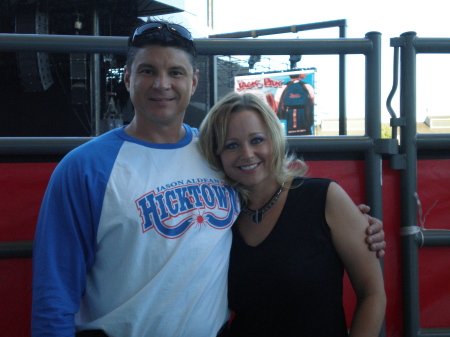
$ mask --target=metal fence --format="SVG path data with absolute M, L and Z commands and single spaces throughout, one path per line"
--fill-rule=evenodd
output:
M 392 168 L 401 170 L 402 221 L 403 291 L 403 300 L 404 336 L 450 336 L 450 329 L 420 329 L 418 296 L 419 292 L 417 260 L 419 247 L 424 246 L 450 245 L 450 231 L 424 230 L 418 226 L 415 200 L 413 196 L 417 189 L 417 149 L 450 149 L 450 135 L 417 135 L 416 128 L 415 99 L 415 57 L 417 53 L 450 53 L 450 39 L 420 39 L 413 33 L 405 33 L 399 38 L 391 39 L 391 46 L 401 49 L 401 80 L 400 118 L 392 117 L 393 128 L 400 128 L 400 146 L 397 139 L 381 139 L 381 34 L 377 32 L 369 32 L 362 38 L 354 38 L 295 40 L 257 39 L 251 40 L 227 39 L 221 38 L 195 39 L 198 53 L 204 55 L 334 55 L 360 54 L 365 56 L 365 136 L 288 137 L 290 149 L 300 153 L 328 153 L 347 152 L 358 153 L 364 157 L 365 165 L 366 202 L 371 206 L 371 215 L 381 219 L 383 214 L 382 203 L 381 167 L 383 156 L 390 159 Z M 58 53 L 104 53 L 122 55 L 126 54 L 127 38 L 123 37 L 0 34 L 0 52 L 21 51 L 42 51 Z M 0 156 L 15 155 L 62 155 L 92 138 L 0 138 Z M 32 257 L 32 242 L 0 242 L 0 258 Z M 380 335 L 385 336 L 386 332 L 384 327 Z
M 391 47 L 400 50 L 400 117 L 393 116 L 391 124 L 400 128 L 400 141 L 399 154 L 392 157 L 395 168 L 401 170 L 400 174 L 401 184 L 401 235 L 402 242 L 403 318 L 403 336 L 450 336 L 450 327 L 437 329 L 420 329 L 419 280 L 418 253 L 420 248 L 428 246 L 450 246 L 450 230 L 442 230 L 424 229 L 419 226 L 417 207 L 417 150 L 438 150 L 450 148 L 450 134 L 417 134 L 416 125 L 416 56 L 420 53 L 430 53 L 437 54 L 450 53 L 450 38 L 418 38 L 415 32 L 407 32 L 396 38 L 391 38 Z

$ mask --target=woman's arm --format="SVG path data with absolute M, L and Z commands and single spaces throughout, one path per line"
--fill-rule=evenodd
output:
M 357 304 L 352 321 L 350 332 L 350 337 L 362 336 L 366 337 L 379 335 L 385 313 L 386 303 L 386 298 L 381 267 L 375 252 L 369 251 L 368 246 L 365 242 L 367 221 L 345 191 L 337 184 L 333 182 L 328 189 L 326 207 L 326 219 L 331 229 L 333 242 L 348 274 L 357 298 Z

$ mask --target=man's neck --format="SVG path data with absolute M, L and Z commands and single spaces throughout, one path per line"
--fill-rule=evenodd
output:
M 183 125 L 171 126 L 165 126 L 155 125 L 144 127 L 138 127 L 136 122 L 134 119 L 129 125 L 125 127 L 124 132 L 133 137 L 143 141 L 157 144 L 172 143 L 177 143 L 182 140 L 186 133 L 186 131 Z

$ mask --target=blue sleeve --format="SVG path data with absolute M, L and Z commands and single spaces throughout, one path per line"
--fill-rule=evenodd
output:
M 92 266 L 95 256 L 97 232 L 105 189 L 116 155 L 111 147 L 99 151 L 96 147 L 86 144 L 68 154 L 59 164 L 52 175 L 43 200 L 36 230 L 33 253 L 33 291 L 32 314 L 32 337 L 69 336 L 74 336 L 75 332 L 74 316 L 79 310 L 81 299 L 85 289 L 86 275 Z
M 193 134 L 196 134 L 194 135 L 199 136 L 199 130 L 196 128 L 194 128 L 190 127 L 191 130 Z

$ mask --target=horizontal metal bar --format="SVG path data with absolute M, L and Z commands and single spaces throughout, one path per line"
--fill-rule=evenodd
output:
M 94 138 L 90 137 L 0 137 L 0 155 L 9 154 L 63 154 L 76 147 Z M 319 151 L 335 150 L 354 151 L 363 151 L 369 148 L 373 145 L 373 141 L 369 138 L 364 136 L 323 136 L 325 137 L 315 136 L 314 138 L 310 137 L 288 137 L 288 143 L 295 147 L 300 146 L 306 151 L 312 150 Z M 450 134 L 419 134 L 416 140 L 418 149 L 450 149 Z
M 418 149 L 450 149 L 450 133 L 445 133 L 447 134 L 418 134 L 417 137 L 416 142 Z
M 344 28 L 347 24 L 346 19 L 340 19 L 342 20 L 337 20 L 321 22 L 304 24 L 287 26 L 272 28 L 244 31 L 227 33 L 210 35 L 209 38 L 238 38 L 258 36 L 262 36 L 278 34 L 287 33 L 294 33 L 302 31 L 328 28 L 339 27 L 343 26 Z
M 371 138 L 364 136 L 315 136 L 313 137 L 288 137 L 288 145 L 290 150 L 301 152 L 352 152 L 363 152 L 374 147 L 374 142 Z
M 195 40 L 198 53 L 204 55 L 289 55 L 293 54 L 312 55 L 349 54 L 364 54 L 372 50 L 372 41 L 364 38 L 357 39 L 287 39 L 214 39 L 204 38 Z M 92 36 L 78 35 L 57 35 L 35 34 L 0 34 L 0 52 L 21 52 L 26 51 L 35 52 L 72 53 L 78 52 L 85 53 L 99 53 L 126 54 L 127 46 L 127 37 Z
M 0 259 L 19 258 L 32 258 L 33 241 L 13 241 L 11 242 L 0 242 Z M 450 246 L 450 230 L 423 230 L 424 241 L 423 246 L 430 247 L 432 246 L 437 247 Z
M 420 329 L 419 335 L 417 336 L 424 337 L 450 337 L 450 327 L 448 328 L 432 328 Z
M 422 230 L 423 236 L 423 246 L 428 247 L 441 247 L 450 246 L 450 230 L 443 230 L 429 229 L 425 229 L 427 230 Z
M 71 150 L 93 139 L 92 137 L 0 137 L 0 155 L 29 155 L 52 154 L 66 154 Z M 375 142 L 370 138 L 365 136 L 316 136 L 312 137 L 288 137 L 289 150 L 298 150 L 302 152 L 327 152 L 331 151 L 346 152 L 363 152 L 373 147 Z
M 415 53 L 433 53 L 437 54 L 444 53 L 450 53 L 450 38 L 422 38 L 416 37 L 414 41 Z M 390 38 L 390 47 L 403 47 L 405 42 L 403 37 Z M 414 34 L 416 32 L 410 32 Z M 403 35 L 408 33 L 404 33 Z
M 4 51 L 21 52 L 26 51 L 33 52 L 74 53 L 78 52 L 85 53 L 108 53 L 125 55 L 127 50 L 127 37 L 96 36 L 76 35 L 58 35 L 36 34 L 0 34 L 0 51 Z
M 421 38 L 417 37 L 414 42 L 414 45 L 417 53 L 450 53 L 450 38 Z
M 0 137 L 0 155 L 31 155 L 64 154 L 68 153 L 71 150 L 93 139 L 92 137 Z
M 31 258 L 32 256 L 33 245 L 33 241 L 13 241 L 11 242 L 0 242 L 0 259 L 25 258 Z
M 290 55 L 294 54 L 309 55 L 327 55 L 350 54 L 366 54 L 373 48 L 372 41 L 368 39 L 346 39 L 242 39 L 196 39 L 195 41 L 199 54 L 210 55 Z

